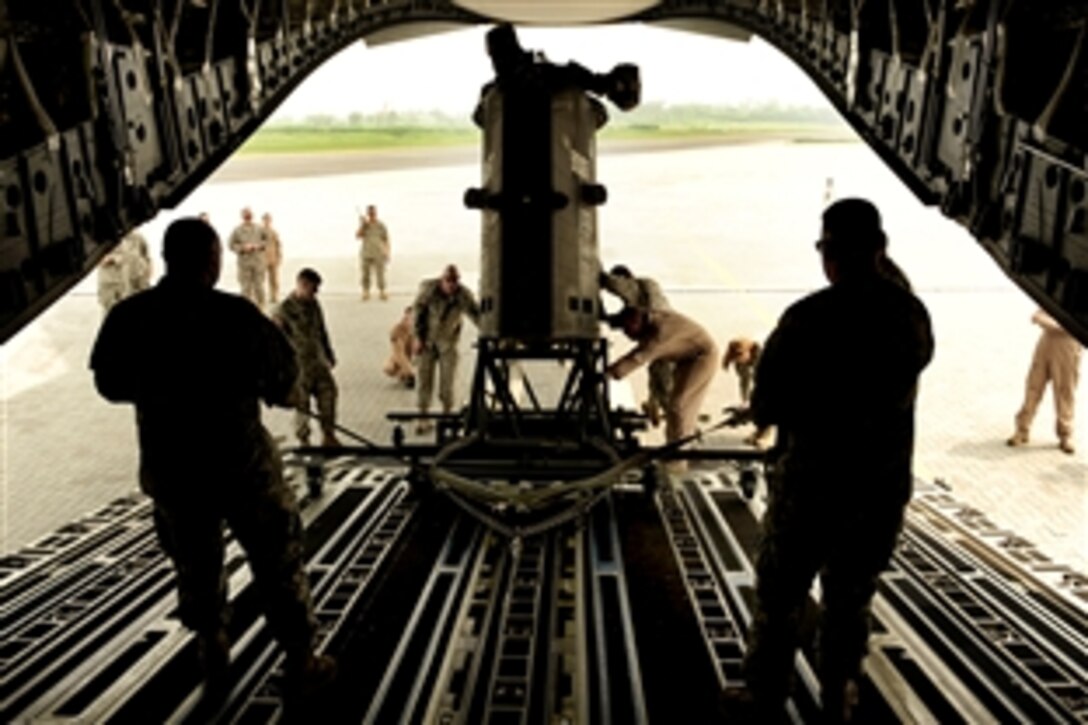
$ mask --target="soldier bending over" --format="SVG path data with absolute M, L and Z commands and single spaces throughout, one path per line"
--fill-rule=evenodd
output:
M 458 361 L 458 347 L 462 326 L 462 317 L 466 315 L 476 324 L 479 317 L 479 309 L 472 291 L 461 285 L 458 268 L 452 264 L 447 266 L 441 277 L 425 281 L 422 285 L 414 305 L 416 338 L 415 351 L 419 357 L 418 363 L 419 371 L 418 401 L 420 413 L 427 413 L 432 399 L 435 372 L 437 367 L 439 379 L 439 397 L 444 413 L 451 412 L 455 403 L 453 389 Z M 420 433 L 426 432 L 429 427 L 422 421 L 416 430 Z

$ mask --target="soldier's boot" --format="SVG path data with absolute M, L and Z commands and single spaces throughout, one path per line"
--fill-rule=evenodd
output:
M 1067 454 L 1075 454 L 1075 448 L 1072 437 L 1062 437 L 1059 442 L 1059 446 L 1060 450 Z
M 228 693 L 228 673 L 230 653 L 230 644 L 228 634 L 221 628 L 209 633 L 201 633 L 197 635 L 198 655 L 204 679 L 204 699 L 214 701 L 222 699 Z
M 1029 440 L 1029 437 L 1027 431 L 1017 430 L 1011 437 L 1007 439 L 1006 444 L 1011 447 L 1015 447 L 1027 444 Z
M 297 657 L 288 656 L 285 663 L 285 696 L 291 700 L 300 701 L 311 699 L 325 691 L 335 680 L 337 672 L 337 662 L 332 656 L 308 652 L 305 656 Z
M 728 722 L 733 723 L 758 725 L 784 723 L 790 722 L 783 702 L 774 702 L 756 697 L 750 690 L 742 687 L 730 686 L 723 691 L 720 699 L 723 719 Z
M 828 725 L 836 725 L 855 721 L 853 716 L 859 700 L 859 689 L 855 679 L 846 679 L 821 685 L 822 721 Z
M 384 301 L 388 300 L 388 296 L 385 290 L 380 290 L 379 296 L 380 300 Z
M 323 433 L 322 447 L 329 448 L 337 448 L 343 446 L 333 431 L 327 431 Z

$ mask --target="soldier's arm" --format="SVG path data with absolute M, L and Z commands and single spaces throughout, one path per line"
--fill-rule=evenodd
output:
M 231 234 L 228 245 L 231 251 L 238 253 L 242 251 L 244 244 L 237 228 Z
M 615 361 L 610 365 L 606 372 L 613 379 L 619 380 L 624 378 L 636 369 L 652 361 L 654 358 L 649 356 L 647 352 L 647 344 L 641 343 L 626 354 Z
M 476 326 L 479 323 L 480 311 L 477 301 L 473 293 L 467 287 L 462 287 L 463 297 L 463 308 L 466 314 Z
M 788 342 L 788 327 L 784 330 L 781 321 L 779 327 L 773 331 L 762 348 L 758 363 L 755 368 L 754 383 L 750 406 L 754 423 L 760 428 L 772 425 L 782 423 L 784 415 L 782 396 L 786 394 L 784 390 L 785 381 L 784 377 Z
M 414 303 L 414 321 L 416 340 L 421 344 L 425 344 L 427 339 L 427 328 L 428 324 L 427 315 L 427 298 L 430 290 L 428 283 L 424 282 L 421 286 L 420 290 Z
M 297 361 L 294 349 L 284 333 L 275 325 L 254 308 L 253 318 L 258 345 L 257 353 L 258 393 L 267 404 L 271 405 L 287 407 L 299 373 Z
M 1041 310 L 1037 310 L 1032 317 L 1032 322 L 1038 325 L 1045 330 L 1053 332 L 1063 332 L 1064 330 L 1058 322 L 1045 312 Z
M 90 366 L 94 373 L 95 385 L 100 395 L 111 402 L 136 402 L 138 392 L 139 368 L 135 358 L 139 348 L 131 334 L 134 328 L 127 322 L 128 315 L 125 307 L 115 307 L 107 316 L 100 330 L 92 350 Z
M 318 304 L 318 313 L 321 342 L 331 366 L 336 366 L 336 358 L 331 343 L 324 317 L 322 308 Z

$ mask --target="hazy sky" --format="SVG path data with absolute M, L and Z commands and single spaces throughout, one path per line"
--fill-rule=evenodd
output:
M 576 60 L 596 71 L 606 71 L 619 62 L 636 62 L 641 68 L 645 102 L 735 104 L 777 101 L 785 105 L 819 106 L 827 103 L 812 82 L 780 52 L 756 37 L 746 43 L 669 29 L 630 24 L 573 28 L 525 28 L 518 30 L 524 47 L 543 51 L 552 62 Z M 422 38 L 367 47 L 362 42 L 351 46 L 319 68 L 282 106 L 276 117 L 300 118 L 317 113 L 344 115 L 354 111 L 369 113 L 382 110 L 441 110 L 452 113 L 468 112 L 474 104 L 480 85 L 493 75 L 484 47 L 485 26 L 480 26 Z

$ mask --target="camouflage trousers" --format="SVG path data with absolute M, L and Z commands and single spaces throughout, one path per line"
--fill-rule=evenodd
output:
M 251 259 L 244 255 L 239 255 L 238 266 L 238 279 L 242 295 L 263 309 L 265 299 L 264 286 L 264 280 L 266 272 L 264 263 L 255 257 Z M 252 252 L 250 256 L 257 254 Z
M 303 368 L 298 381 L 299 390 L 297 394 L 301 410 L 309 410 L 311 398 L 315 400 L 323 434 L 327 437 L 333 437 L 335 433 L 336 411 L 338 395 L 338 389 L 330 369 L 325 364 L 314 364 Z M 302 412 L 295 412 L 295 433 L 302 445 L 308 445 L 310 436 L 310 416 Z
M 826 480 L 801 480 L 772 475 L 769 505 L 763 521 L 763 538 L 756 562 L 756 605 L 745 663 L 745 674 L 750 691 L 766 706 L 780 707 L 789 693 L 803 612 L 815 576 L 820 576 L 821 592 L 816 671 L 823 690 L 825 708 L 842 694 L 846 681 L 858 678 L 869 639 L 869 604 L 876 590 L 877 578 L 890 560 L 902 525 L 904 504 L 896 501 L 866 502 L 847 500 Z
M 202 634 L 211 634 L 226 625 L 227 615 L 223 528 L 226 523 L 246 553 L 266 619 L 273 634 L 289 655 L 310 652 L 316 627 L 308 582 L 304 569 L 303 532 L 297 502 L 283 479 L 282 465 L 277 456 L 270 454 L 241 479 L 218 481 L 195 493 L 190 476 L 154 476 L 142 471 L 141 477 L 156 478 L 142 483 L 145 490 L 154 490 L 154 521 L 160 544 L 175 565 L 180 619 L 187 628 Z
M 454 394 L 453 390 L 459 357 L 458 349 L 454 346 L 438 346 L 427 344 L 424 348 L 418 360 L 418 401 L 419 409 L 425 412 L 429 409 L 432 400 L 435 374 L 437 368 L 439 383 L 439 391 L 438 396 L 444 412 L 450 412 L 454 406 Z

